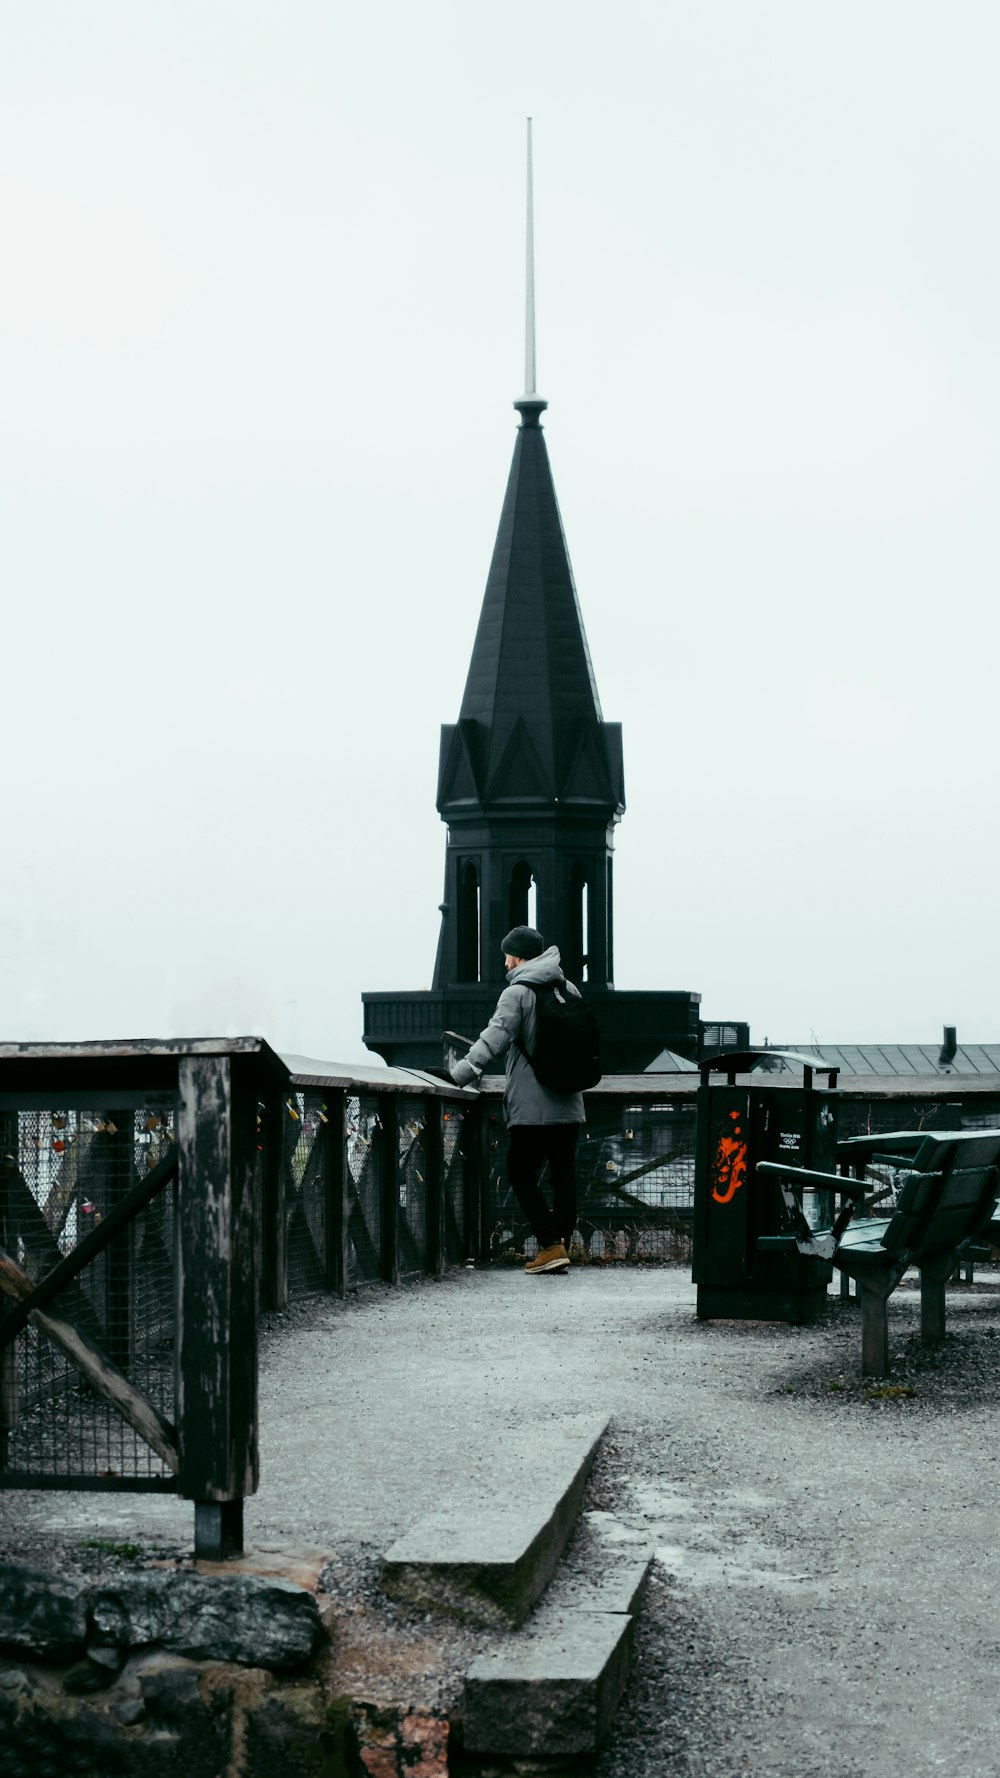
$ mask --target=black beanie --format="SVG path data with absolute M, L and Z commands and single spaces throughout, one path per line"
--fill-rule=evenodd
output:
M 511 955 L 524 960 L 530 960 L 539 957 L 546 948 L 545 942 L 540 932 L 529 926 L 517 926 L 508 933 L 501 943 L 501 952 L 505 955 Z

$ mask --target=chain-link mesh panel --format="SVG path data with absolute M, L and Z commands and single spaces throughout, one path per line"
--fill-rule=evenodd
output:
M 581 1128 L 577 1156 L 578 1211 L 574 1239 L 591 1258 L 676 1258 L 686 1255 L 694 1193 L 696 1103 L 688 1097 L 650 1105 L 603 1101 L 588 1110 L 589 1122 Z M 491 1114 L 489 1129 L 489 1186 L 491 1194 L 491 1249 L 495 1257 L 510 1258 L 534 1250 L 534 1239 L 506 1182 L 506 1135 L 502 1122 Z M 540 1183 L 544 1192 L 548 1183 L 543 1169 Z
M 379 1117 L 379 1101 L 376 1095 L 348 1096 L 346 1103 L 346 1132 L 348 1220 L 347 1239 L 347 1275 L 349 1284 L 378 1281 L 382 1274 L 381 1258 L 382 1242 L 381 1188 L 379 1172 L 379 1139 L 382 1134 Z
M 465 1162 L 463 1140 L 464 1111 L 453 1106 L 442 1109 L 442 1161 L 444 1176 L 444 1249 L 446 1264 L 461 1264 L 468 1255 L 469 1247 L 465 1225 Z
M 428 1270 L 428 1214 L 426 1121 L 429 1114 L 426 1103 L 422 1100 L 408 1098 L 401 1101 L 398 1134 L 399 1164 L 398 1180 L 399 1196 L 399 1260 L 401 1274 L 406 1275 Z
M 62 1484 L 175 1486 L 165 1459 L 94 1389 L 95 1376 L 121 1373 L 139 1410 L 146 1404 L 168 1423 L 174 1412 L 174 1185 L 171 1180 L 118 1230 L 107 1246 L 53 1296 L 0 1354 L 0 1485 L 33 1480 Z M 0 1242 L 24 1283 L 36 1285 L 171 1151 L 173 1114 L 129 1111 L 99 1115 L 90 1112 L 47 1110 L 5 1115 L 7 1162 L 0 1177 Z M 9 1298 L 3 1299 L 5 1316 L 14 1311 Z
M 318 1094 L 288 1093 L 282 1105 L 283 1156 L 286 1226 L 287 1282 L 290 1300 L 323 1290 L 326 1286 L 326 1244 L 328 1143 L 326 1139 L 327 1115 L 325 1101 Z

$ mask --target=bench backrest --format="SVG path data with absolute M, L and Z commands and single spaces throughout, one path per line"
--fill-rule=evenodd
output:
M 899 1192 L 895 1209 L 880 1243 L 886 1250 L 896 1252 L 918 1246 L 940 1197 L 946 1169 L 953 1155 L 952 1132 L 942 1132 L 926 1136 L 913 1157 L 912 1170 L 908 1171 Z
M 914 1170 L 907 1177 L 882 1244 L 888 1251 L 910 1250 L 915 1261 L 952 1250 L 980 1232 L 989 1219 L 1000 1188 L 997 1169 L 1000 1162 L 1000 1130 L 974 1132 L 935 1132 L 914 1156 Z M 943 1174 L 939 1179 L 927 1177 L 931 1173 Z

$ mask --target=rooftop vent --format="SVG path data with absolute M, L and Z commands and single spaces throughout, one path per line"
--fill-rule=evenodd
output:
M 943 1043 L 938 1059 L 938 1066 L 945 1069 L 950 1068 L 954 1062 L 957 1052 L 957 1028 L 953 1026 L 944 1026 L 943 1031 Z

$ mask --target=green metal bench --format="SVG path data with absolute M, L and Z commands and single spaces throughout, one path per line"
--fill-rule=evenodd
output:
M 793 1250 L 831 1260 L 841 1271 L 856 1280 L 862 1305 L 862 1372 L 883 1377 L 889 1370 L 887 1300 L 909 1268 L 919 1269 L 921 1281 L 921 1337 L 926 1344 L 940 1344 L 945 1332 L 945 1285 L 967 1243 L 986 1236 L 1000 1191 L 1000 1131 L 897 1132 L 851 1139 L 837 1145 L 838 1162 L 863 1174 L 866 1167 L 879 1164 L 902 1171 L 903 1177 L 891 1216 L 855 1216 L 872 1188 L 862 1177 L 824 1174 L 771 1162 L 758 1162 L 757 1173 L 777 1179 L 793 1226 L 793 1233 L 759 1238 L 758 1248 Z M 828 1229 L 811 1229 L 802 1208 L 802 1192 L 806 1188 L 841 1197 L 841 1208 Z

